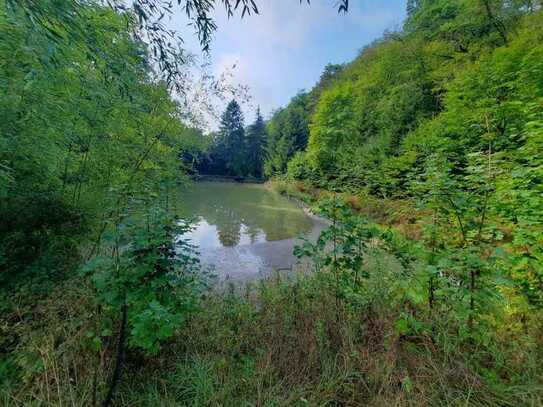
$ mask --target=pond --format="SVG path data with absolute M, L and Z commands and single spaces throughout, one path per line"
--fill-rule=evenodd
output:
M 193 231 L 185 235 L 198 249 L 203 266 L 210 269 L 223 281 L 246 281 L 267 276 L 276 270 L 295 270 L 301 266 L 292 252 L 295 245 L 301 242 L 300 237 L 315 239 L 326 225 L 324 221 L 308 214 L 296 203 L 261 185 L 253 184 L 201 182 L 193 184 L 181 193 L 182 205 L 185 215 L 195 219 Z

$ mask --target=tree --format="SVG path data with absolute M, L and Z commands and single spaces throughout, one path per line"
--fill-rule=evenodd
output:
M 244 120 L 240 105 L 237 101 L 233 100 L 228 104 L 226 109 L 221 118 L 220 128 L 217 136 L 215 152 L 217 159 L 222 160 L 225 164 L 225 174 L 230 175 L 239 176 L 243 175 L 243 171 L 246 164 L 245 159 L 245 143 Z
M 323 93 L 312 119 L 311 128 L 311 136 L 308 147 L 308 155 L 310 160 L 315 167 L 327 173 L 333 174 L 342 153 L 353 152 L 356 148 L 357 140 L 355 128 L 355 121 L 353 95 L 353 87 L 348 83 L 336 87 Z
M 309 136 L 310 96 L 307 92 L 299 92 L 292 100 L 287 107 L 276 111 L 268 124 L 267 153 L 264 167 L 266 175 L 270 176 L 286 172 L 287 163 L 297 151 L 303 151 L 306 147 Z
M 117 342 L 109 388 L 102 405 L 110 404 L 119 381 L 126 349 L 133 349 L 152 353 L 183 324 L 185 316 L 196 302 L 193 277 L 198 269 L 196 259 L 189 254 L 192 249 L 177 240 L 187 230 L 176 228 L 180 223 L 171 194 L 184 177 L 179 167 L 179 156 L 198 151 L 198 133 L 184 125 L 181 105 L 173 99 L 164 83 L 152 75 L 146 47 L 132 36 L 124 18 L 107 7 L 86 2 L 73 16 L 74 24 L 86 24 L 86 34 L 69 42 L 55 42 L 26 23 L 22 13 L 4 13 L 5 6 L 0 4 L 0 60 L 12 62 L 0 65 L 0 246 L 0 298 L 20 296 L 28 299 L 20 306 L 33 308 L 41 296 L 46 296 L 70 279 L 82 279 L 76 270 L 81 269 L 88 278 L 77 283 L 85 287 L 87 300 L 101 311 L 80 316 L 82 321 L 88 316 L 83 335 L 89 350 L 97 353 L 113 355 L 112 345 Z M 99 397 L 100 382 L 108 376 L 101 362 L 94 364 L 94 401 Z M 100 49 L 92 60 L 86 52 L 89 48 Z
M 342 64 L 336 64 L 328 63 L 325 67 L 314 90 L 317 91 L 314 93 L 320 94 L 321 91 L 330 86 L 333 81 L 342 73 L 346 65 Z
M 319 80 L 310 92 L 300 91 L 285 108 L 280 109 L 275 112 L 268 124 L 267 151 L 264 167 L 264 172 L 269 176 L 286 173 L 288 163 L 297 153 L 306 150 L 310 133 L 309 127 L 311 117 L 314 113 L 322 93 L 339 81 L 346 65 L 328 63 L 324 68 Z
M 254 123 L 248 127 L 246 135 L 246 152 L 247 174 L 259 178 L 262 176 L 263 168 L 264 149 L 267 135 L 265 123 L 260 111 L 258 107 Z

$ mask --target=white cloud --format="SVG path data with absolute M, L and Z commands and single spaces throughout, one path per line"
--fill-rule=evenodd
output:
M 370 0 L 351 1 L 351 9 L 347 15 L 338 15 L 335 7 L 337 0 L 313 0 L 309 6 L 304 1 L 300 5 L 298 0 L 259 0 L 260 14 L 246 17 L 242 20 L 238 17 L 228 19 L 220 6 L 214 15 L 218 26 L 211 48 L 210 55 L 214 72 L 219 75 L 223 70 L 235 67 L 230 80 L 249 86 L 253 100 L 252 107 L 244 107 L 247 121 L 253 120 L 253 108 L 258 104 L 266 115 L 273 109 L 285 104 L 300 88 L 310 88 L 317 80 L 326 62 L 347 62 L 354 57 L 359 49 L 376 38 L 385 30 L 399 24 L 404 14 L 405 0 L 386 0 L 377 2 Z M 183 27 L 180 31 L 186 39 L 186 45 L 194 51 L 199 47 L 191 28 Z M 185 21 L 178 12 L 174 20 Z

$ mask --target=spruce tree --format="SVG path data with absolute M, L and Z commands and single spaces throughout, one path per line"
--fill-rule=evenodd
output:
M 217 143 L 216 154 L 218 159 L 225 163 L 225 174 L 230 175 L 239 176 L 243 175 L 243 170 L 245 166 L 245 143 L 244 120 L 241 108 L 237 101 L 231 100 L 222 116 L 219 131 L 217 137 Z
M 254 123 L 248 127 L 246 137 L 246 152 L 247 174 L 259 178 L 262 176 L 262 171 L 264 151 L 264 146 L 267 135 L 266 132 L 266 126 L 259 107 L 256 113 L 256 117 Z

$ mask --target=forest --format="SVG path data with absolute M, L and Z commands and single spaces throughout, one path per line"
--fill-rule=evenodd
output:
M 211 16 L 215 7 L 230 15 L 258 18 L 258 1 L 135 0 L 130 7 L 123 2 L 0 0 L 0 405 L 155 406 L 543 406 L 543 3 L 539 0 L 408 0 L 404 24 L 362 48 L 355 60 L 325 66 L 315 87 L 299 92 L 267 118 L 258 108 L 254 117 L 244 117 L 241 94 L 211 78 L 205 95 L 229 100 L 214 132 L 207 132 L 194 119 L 198 114 L 190 99 L 190 60 L 180 40 L 163 25 L 162 17 L 176 7 L 193 25 L 203 51 L 208 50 L 217 27 Z M 266 188 L 293 201 L 326 220 L 328 225 L 315 240 L 304 239 L 293 252 L 312 271 L 289 277 L 278 274 L 245 286 L 216 290 L 195 246 L 185 237 L 194 227 L 178 191 L 191 185 L 197 175 L 226 176 L 239 180 L 266 181 Z M 330 12 L 349 13 L 349 1 L 341 1 Z M 279 223 L 267 214 L 266 226 Z M 254 219 L 259 210 L 247 205 Z

